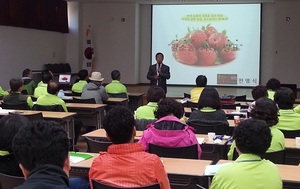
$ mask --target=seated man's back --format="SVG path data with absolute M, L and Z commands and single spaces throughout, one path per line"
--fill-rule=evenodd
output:
M 11 90 L 9 94 L 8 95 L 3 97 L 3 101 L 5 104 L 12 105 L 16 105 L 27 104 L 28 108 L 32 108 L 33 104 L 31 97 L 30 97 L 26 95 L 21 94 L 23 83 L 22 79 L 20 78 L 12 78 L 9 83 L 10 85 Z
M 47 94 L 44 95 L 38 98 L 36 104 L 46 106 L 57 105 L 61 105 L 66 113 L 67 112 L 68 112 L 65 102 L 57 96 L 57 95 L 59 91 L 59 84 L 53 81 L 49 82 L 49 83 L 47 87 Z
M 92 179 L 94 179 L 107 184 L 115 186 L 130 187 L 134 187 L 150 185 L 156 183 L 160 184 L 161 189 L 169 189 L 170 187 L 169 181 L 163 165 L 159 157 L 153 154 L 146 153 L 140 143 L 134 143 L 134 139 L 136 132 L 134 125 L 135 123 L 132 112 L 127 108 L 121 106 L 110 110 L 106 115 L 103 121 L 103 126 L 107 133 L 107 138 L 112 141 L 113 145 L 109 146 L 107 153 L 100 153 L 100 157 L 95 158 L 89 172 L 90 183 Z
M 125 85 L 124 85 L 120 82 L 121 76 L 120 72 L 117 70 L 113 70 L 111 73 L 112 82 L 106 85 L 105 88 L 106 92 L 109 94 L 124 94 L 119 96 L 126 97 L 124 96 L 128 97 L 127 94 L 127 89 Z
M 83 87 L 81 97 L 83 99 L 87 99 L 94 98 L 97 104 L 103 104 L 103 101 L 106 101 L 109 97 L 105 89 L 102 85 L 102 82 L 104 79 L 101 74 L 100 72 L 92 72 L 91 77 L 89 78 L 91 81 Z

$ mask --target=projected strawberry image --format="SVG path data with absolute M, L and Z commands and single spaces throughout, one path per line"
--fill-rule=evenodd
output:
M 231 62 L 236 59 L 238 48 L 229 40 L 225 30 L 218 32 L 216 28 L 210 25 L 203 26 L 199 29 L 190 30 L 188 27 L 188 32 L 181 38 L 176 37 L 170 44 L 173 56 L 179 62 L 186 65 L 197 66 L 212 66 L 219 65 Z

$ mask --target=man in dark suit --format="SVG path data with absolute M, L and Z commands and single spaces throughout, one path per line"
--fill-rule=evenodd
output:
M 156 54 L 156 59 L 157 63 L 153 65 L 150 66 L 149 69 L 147 76 L 147 80 L 148 78 L 150 81 L 150 85 L 155 86 L 157 85 L 163 89 L 164 89 L 165 93 L 167 93 L 167 89 L 166 82 L 167 79 L 170 79 L 170 69 L 168 65 L 163 64 L 164 55 L 160 52 Z

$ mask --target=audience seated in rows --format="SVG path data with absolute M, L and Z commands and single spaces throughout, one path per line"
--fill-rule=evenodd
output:
M 254 107 L 255 105 L 255 101 L 260 98 L 263 97 L 268 97 L 268 91 L 266 87 L 262 85 L 258 85 L 254 87 L 251 92 L 252 96 L 254 100 L 250 105 L 249 103 L 248 112 L 250 113 Z
M 22 171 L 19 166 L 19 165 L 15 159 L 14 154 L 12 148 L 12 142 L 14 137 L 20 128 L 27 126 L 29 122 L 29 120 L 25 117 L 19 115 L 13 114 L 9 115 L 7 115 L 1 118 L 0 121 L 0 173 L 13 176 L 23 177 Z
M 105 89 L 102 85 L 102 82 L 104 79 L 101 74 L 100 72 L 92 72 L 90 79 L 90 81 L 88 84 L 84 85 L 83 90 L 81 96 L 82 99 L 87 99 L 94 98 L 97 104 L 103 104 L 103 101 L 106 101 L 109 97 Z
M 293 109 L 293 105 L 295 101 L 295 96 L 293 92 L 290 88 L 285 87 L 281 87 L 281 88 L 277 90 L 274 96 L 274 100 L 277 104 L 279 108 L 279 121 L 277 125 L 275 127 L 281 130 L 290 130 L 288 131 L 295 130 L 300 130 L 300 115 L 297 111 L 297 107 L 295 112 Z
M 251 118 L 253 119 L 257 119 L 265 121 L 269 127 L 272 135 L 272 138 L 270 146 L 267 150 L 267 152 L 274 152 L 282 150 L 285 148 L 285 141 L 283 133 L 277 128 L 273 126 L 278 123 L 278 109 L 276 103 L 272 100 L 266 97 L 262 97 L 257 100 L 256 99 L 256 104 L 255 106 L 250 113 Z M 236 145 L 235 140 L 231 145 L 228 154 L 228 159 L 233 160 L 234 148 L 236 148 Z
M 180 121 L 184 113 L 184 110 L 182 104 L 171 98 L 166 98 L 159 101 L 157 111 L 156 109 L 155 115 L 158 120 L 153 123 L 148 125 L 141 138 L 139 141 L 144 147 L 145 151 L 149 151 L 149 143 L 155 144 L 161 146 L 172 147 L 176 147 L 189 146 L 194 144 L 198 144 L 198 158 L 200 159 L 202 151 L 200 146 L 194 133 L 194 129 Z
M 196 85 L 197 87 L 192 89 L 190 92 L 191 98 L 191 102 L 196 103 L 198 103 L 200 96 L 204 88 L 207 84 L 207 80 L 206 76 L 202 75 L 199 75 L 196 79 Z
M 82 91 L 82 90 L 84 86 L 85 85 L 87 84 L 88 76 L 88 71 L 85 69 L 83 69 L 78 72 L 79 81 L 73 84 L 72 89 L 71 87 L 72 92 L 76 93 L 80 93 L 81 95 Z
M 22 74 L 23 86 L 23 90 L 27 90 L 26 91 L 28 95 L 33 95 L 34 93 L 34 91 L 37 86 L 37 85 L 33 79 L 32 78 L 32 71 L 28 68 L 24 70 Z
M 229 126 L 225 112 L 221 109 L 221 101 L 219 95 L 219 94 L 215 88 L 211 87 L 205 87 L 202 92 L 198 103 L 197 106 L 198 109 L 193 111 L 190 116 L 187 122 L 187 124 L 193 124 L 202 125 L 200 124 L 210 125 L 214 126 L 215 124 L 222 125 L 227 125 L 227 130 Z M 227 133 L 222 133 L 225 134 Z
M 238 189 L 242 188 L 244 189 L 263 188 L 282 189 L 282 182 L 279 171 L 276 165 L 269 161 L 261 158 L 269 148 L 271 143 L 272 137 L 269 127 L 265 121 L 256 119 L 248 119 L 241 122 L 234 130 L 233 137 L 236 142 L 237 150 L 240 155 L 239 156 L 234 163 L 220 168 L 213 178 L 210 189 Z
M 115 186 L 132 188 L 133 187 L 144 186 L 156 183 L 159 183 L 161 189 L 169 189 L 170 186 L 168 178 L 161 160 L 156 155 L 145 152 L 142 145 L 139 143 L 134 143 L 134 138 L 136 134 L 134 117 L 131 111 L 125 107 L 120 106 L 112 109 L 105 115 L 103 122 L 103 126 L 107 134 L 107 139 L 114 143 L 108 147 L 108 153 L 100 152 L 100 156 L 94 159 L 89 172 L 90 184 L 92 179 L 98 180 L 103 183 Z
M 272 78 L 268 80 L 266 84 L 266 87 L 268 91 L 268 98 L 271 98 L 269 99 L 274 100 L 274 96 L 277 89 L 279 89 L 281 84 L 279 80 L 275 78 Z
M 147 101 L 148 102 L 147 105 L 141 106 L 136 110 L 136 119 L 143 119 L 154 120 L 155 118 L 154 112 L 156 111 L 158 104 L 158 102 L 166 96 L 164 91 L 161 87 L 155 86 L 151 86 L 148 90 L 146 95 Z
M 113 70 L 111 73 L 112 82 L 106 85 L 105 88 L 105 89 L 109 96 L 114 97 L 128 98 L 127 87 L 120 82 L 121 78 L 121 74 L 119 70 Z
M 31 109 L 33 106 L 33 102 L 30 96 L 25 95 L 21 94 L 23 83 L 22 79 L 20 78 L 13 78 L 9 80 L 10 87 L 11 89 L 9 94 L 7 96 L 3 97 L 3 101 L 5 104 L 12 105 L 17 105 L 26 104 L 27 102 L 28 108 L 29 109 Z

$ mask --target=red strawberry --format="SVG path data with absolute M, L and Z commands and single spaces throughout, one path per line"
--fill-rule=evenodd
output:
M 207 39 L 207 37 L 205 33 L 203 32 L 205 31 L 199 30 L 195 30 L 192 34 L 191 32 L 191 37 L 190 39 L 192 44 L 196 47 L 202 46 L 203 42 L 205 42 Z
M 213 33 L 213 35 L 212 33 L 208 39 L 208 43 L 210 46 L 211 47 L 215 49 L 219 49 L 225 46 L 227 41 L 227 36 L 223 33 Z
M 212 35 L 210 34 L 217 33 L 218 33 L 216 29 L 213 27 L 208 25 L 204 32 L 206 32 L 204 33 L 208 36 L 206 37 L 210 37 Z
M 223 50 L 222 48 L 220 55 L 221 53 L 222 62 L 224 63 L 229 62 L 235 59 L 236 57 L 236 51 L 232 50 L 234 49 L 228 48 L 224 48 Z
M 197 52 L 198 58 L 200 65 L 205 66 L 210 66 L 214 64 L 217 58 L 217 52 L 212 48 L 200 48 Z
M 196 50 L 194 46 L 192 44 L 188 43 L 182 43 L 178 48 L 175 56 L 177 60 L 178 61 L 184 64 L 186 64 L 191 65 L 196 63 L 198 59 L 197 56 Z

